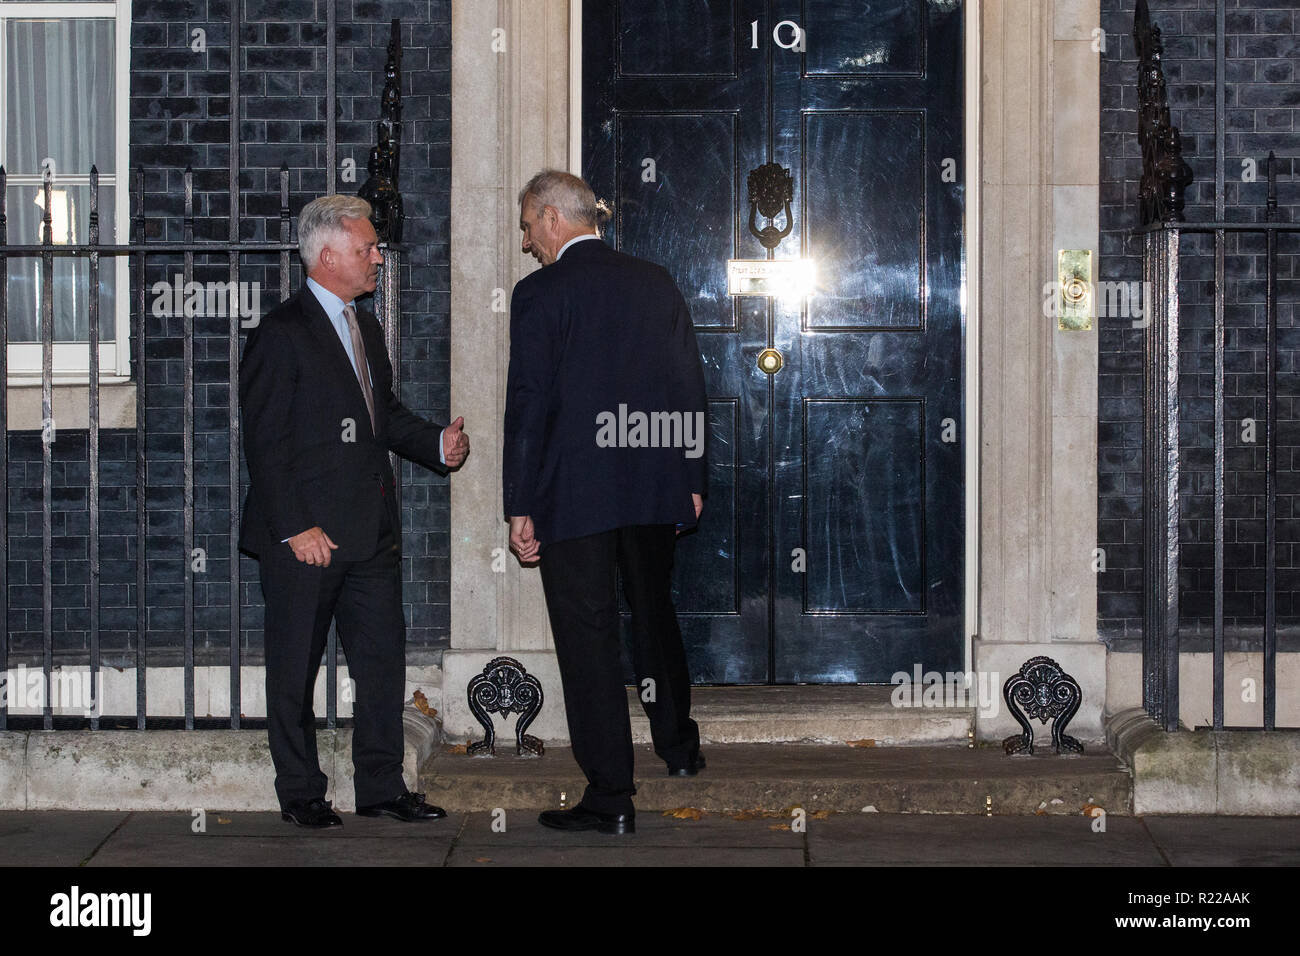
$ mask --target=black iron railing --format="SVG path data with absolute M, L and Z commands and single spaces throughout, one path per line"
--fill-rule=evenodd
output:
M 42 294 L 39 306 L 42 402 L 41 510 L 42 539 L 42 667 L 45 689 L 53 688 L 55 660 L 53 549 L 53 441 L 48 429 L 54 415 L 54 258 L 84 259 L 87 264 L 87 309 L 89 322 L 88 457 L 89 637 L 87 659 L 90 687 L 98 689 L 101 670 L 100 519 L 101 446 L 99 285 L 101 259 L 126 257 L 131 261 L 135 319 L 131 340 L 135 386 L 136 614 L 133 642 L 136 681 L 134 714 L 94 715 L 56 725 L 54 693 L 45 692 L 40 727 L 85 726 L 98 730 L 102 719 L 127 717 L 140 729 L 174 722 L 150 713 L 147 696 L 150 643 L 148 608 L 149 561 L 160 559 L 147 551 L 150 486 L 146 417 L 149 388 L 146 357 L 147 270 L 161 259 L 182 258 L 183 283 L 193 282 L 196 256 L 225 261 L 231 289 L 239 290 L 242 257 L 278 253 L 280 298 L 290 295 L 291 262 L 298 245 L 292 241 L 288 167 L 279 170 L 279 241 L 240 241 L 239 126 L 241 2 L 231 3 L 229 220 L 227 241 L 196 241 L 193 170 L 184 170 L 183 241 L 146 241 L 145 169 L 137 168 L 130 243 L 100 243 L 99 172 L 91 166 L 87 243 L 55 243 L 53 232 L 50 175 L 45 177 L 41 243 L 33 245 L 8 244 L 5 170 L 0 166 L 0 277 L 6 276 L 9 258 L 35 258 L 40 261 Z M 192 310 L 182 309 L 183 553 L 174 558 L 183 564 L 183 700 L 185 729 L 195 729 L 195 573 L 191 558 L 195 549 L 195 331 Z M 229 717 L 210 721 L 199 718 L 198 725 L 241 727 L 241 582 L 238 540 L 242 497 L 238 392 L 242 318 L 239 309 L 229 309 L 227 381 L 229 428 L 227 471 L 230 492 L 229 541 Z M 0 282 L 0 629 L 0 676 L 11 672 L 8 565 L 10 557 L 8 403 L 9 299 L 6 282 Z M 400 23 L 392 20 L 383 115 L 379 123 L 381 147 L 387 144 L 392 161 L 386 168 L 390 199 L 401 209 L 396 189 L 396 151 L 400 136 Z M 381 242 L 386 253 L 374 299 L 374 311 L 384 328 L 397 388 L 399 364 L 399 249 Z M 334 2 L 328 2 L 326 120 L 329 191 L 333 191 L 336 135 Z M 326 726 L 337 723 L 337 634 L 332 628 L 326 651 Z M 11 727 L 9 695 L 0 695 L 0 731 Z M 61 663 L 67 663 L 68 649 L 61 650 Z
M 1180 481 L 1184 463 L 1179 438 L 1180 326 L 1181 322 L 1180 267 L 1186 255 L 1182 245 L 1183 236 L 1206 234 L 1214 236 L 1213 321 L 1213 522 L 1212 726 L 1224 730 L 1225 580 L 1225 315 L 1227 307 L 1227 235 L 1256 234 L 1265 236 L 1265 321 L 1266 325 L 1264 609 L 1262 631 L 1262 728 L 1276 727 L 1278 423 L 1277 381 L 1278 357 L 1277 315 L 1278 235 L 1300 232 L 1300 225 L 1278 222 L 1276 157 L 1270 152 L 1267 162 L 1268 191 L 1264 222 L 1228 222 L 1225 213 L 1225 2 L 1217 3 L 1216 46 L 1216 204 L 1213 222 L 1184 223 L 1182 192 L 1191 181 L 1190 170 L 1182 160 L 1178 130 L 1170 123 L 1161 58 L 1163 54 L 1159 28 L 1151 23 L 1146 0 L 1138 0 L 1134 29 L 1139 56 L 1139 136 L 1143 158 L 1141 201 L 1145 303 L 1143 472 L 1144 524 L 1143 705 L 1165 731 L 1179 728 L 1179 668 L 1184 628 L 1180 613 Z

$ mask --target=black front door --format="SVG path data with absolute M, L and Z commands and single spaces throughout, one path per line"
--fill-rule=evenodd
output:
M 687 297 L 702 352 L 710 398 L 710 495 L 701 529 L 678 542 L 676 597 L 693 678 L 698 684 L 886 682 L 899 669 L 956 670 L 963 665 L 964 536 L 962 14 L 958 0 L 583 0 L 583 173 L 616 210 L 607 237 L 617 248 L 666 265 Z M 728 295 L 727 260 L 769 257 L 749 226 L 748 173 L 771 161 L 789 170 L 795 182 L 789 233 L 770 254 L 777 259 L 811 259 L 817 272 L 814 294 L 795 299 Z M 780 352 L 782 367 L 769 374 L 756 361 L 767 348 Z

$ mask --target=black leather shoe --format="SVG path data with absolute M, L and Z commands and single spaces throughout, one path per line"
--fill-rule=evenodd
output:
M 617 834 L 631 834 L 635 832 L 635 813 L 619 814 L 602 813 L 578 806 L 571 809 L 543 811 L 538 818 L 540 825 L 559 830 L 572 831 L 595 830 L 602 833 Z
M 282 808 L 282 820 L 293 823 L 299 827 L 318 828 L 342 827 L 342 820 L 331 808 L 331 803 L 321 798 L 292 801 Z
M 446 817 L 446 811 L 441 808 L 425 803 L 425 794 L 408 791 L 396 799 L 363 807 L 358 807 L 355 812 L 358 816 L 375 817 L 384 815 L 408 822 L 439 819 Z
M 697 753 L 695 760 L 681 767 L 668 766 L 668 775 L 673 776 L 695 776 L 702 769 L 706 768 L 706 761 L 703 753 Z

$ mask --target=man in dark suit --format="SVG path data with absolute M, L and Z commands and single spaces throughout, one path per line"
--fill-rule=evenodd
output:
M 327 781 L 318 764 L 312 694 L 332 618 L 336 622 L 355 689 L 353 747 L 357 814 L 410 821 L 441 818 L 446 813 L 407 789 L 402 778 L 405 626 L 401 602 L 400 553 L 401 527 L 389 450 L 443 474 L 464 462 L 469 446 L 460 418 L 445 429 L 411 413 L 393 394 L 392 371 L 381 328 L 372 314 L 355 309 L 355 298 L 374 290 L 382 257 L 366 200 L 334 194 L 308 203 L 299 218 L 299 246 L 308 279 L 301 291 L 266 315 L 248 337 L 240 373 L 240 401 L 250 485 L 241 527 L 240 548 L 258 558 L 265 605 L 266 690 L 270 747 L 276 771 L 275 787 L 285 820 L 311 828 L 342 825 L 324 797 Z
M 666 269 L 616 251 L 599 239 L 595 198 L 586 182 L 565 172 L 543 171 L 520 192 L 522 244 L 544 266 L 516 284 L 511 303 L 511 350 L 505 419 L 503 486 L 512 549 L 525 564 L 538 559 L 561 673 L 573 754 L 589 781 L 582 800 L 573 809 L 542 812 L 540 823 L 557 829 L 633 833 L 633 747 L 621 666 L 616 580 L 619 571 L 632 614 L 633 663 L 657 753 L 673 775 L 693 775 L 703 766 L 697 725 L 690 717 L 690 681 L 670 589 L 676 533 L 699 520 L 705 488 L 705 387 L 700 355 L 685 301 Z

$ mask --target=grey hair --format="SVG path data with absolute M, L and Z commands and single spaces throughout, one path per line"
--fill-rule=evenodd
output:
M 533 195 L 540 204 L 554 207 L 569 222 L 594 228 L 609 217 L 608 205 L 596 200 L 593 190 L 585 180 L 568 172 L 552 169 L 547 169 L 535 174 L 520 191 L 518 198 L 521 208 L 529 195 Z
M 340 234 L 344 220 L 369 219 L 371 212 L 371 203 L 357 196 L 335 194 L 320 197 L 307 204 L 301 211 L 298 224 L 299 242 L 299 254 L 308 273 L 318 265 L 320 256 L 329 238 Z

